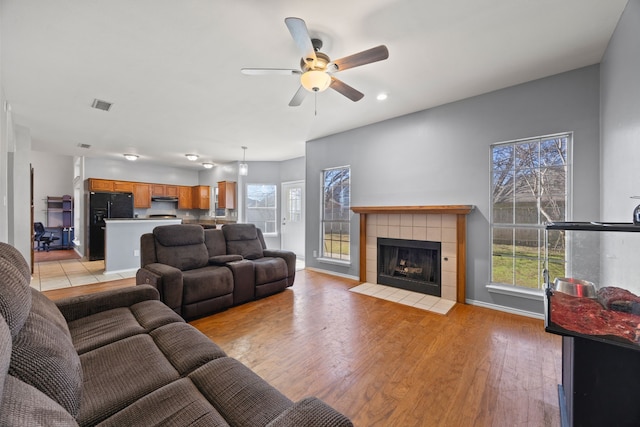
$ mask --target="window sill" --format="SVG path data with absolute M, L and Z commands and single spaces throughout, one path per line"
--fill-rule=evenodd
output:
M 338 265 L 344 266 L 348 266 L 352 265 L 350 261 L 339 260 L 331 258 L 317 258 L 317 261 L 322 263 Z
M 521 288 L 514 286 L 503 285 L 495 284 L 490 284 L 486 286 L 487 290 L 491 293 L 496 293 L 511 296 L 530 299 L 540 301 L 544 301 L 544 291 L 542 290 L 531 289 Z

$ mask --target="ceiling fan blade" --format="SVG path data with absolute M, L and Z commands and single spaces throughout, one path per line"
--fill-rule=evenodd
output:
M 364 94 L 362 93 L 338 79 L 332 76 L 331 81 L 330 87 L 344 96 L 355 102 L 356 102 L 363 98 Z
M 294 40 L 300 51 L 302 57 L 305 62 L 315 64 L 317 58 L 311 40 L 305 21 L 299 18 L 293 17 L 285 18 L 285 22 Z
M 305 98 L 308 91 L 302 86 L 301 85 L 289 103 L 289 106 L 293 107 L 301 105 L 301 104 Z
M 352 55 L 350 55 L 333 61 L 329 66 L 334 68 L 334 72 L 341 71 L 363 65 L 387 59 L 389 55 L 388 49 L 385 45 L 381 45 Z
M 262 68 L 242 68 L 241 73 L 248 75 L 290 75 L 301 74 L 301 71 L 297 70 L 289 69 L 284 69 Z

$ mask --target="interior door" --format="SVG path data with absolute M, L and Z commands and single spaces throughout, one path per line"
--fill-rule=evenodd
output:
M 304 210 L 305 204 L 305 181 L 295 181 L 282 183 L 281 212 L 281 248 L 295 253 L 299 259 L 303 260 L 305 253 L 305 214 Z

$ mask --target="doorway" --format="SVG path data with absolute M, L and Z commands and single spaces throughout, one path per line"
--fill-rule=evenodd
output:
M 298 259 L 304 260 L 305 250 L 305 181 L 282 182 L 281 215 L 281 248 L 295 253 Z

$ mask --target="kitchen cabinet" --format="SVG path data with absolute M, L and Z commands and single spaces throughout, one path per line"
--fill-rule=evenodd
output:
M 170 197 L 177 197 L 179 196 L 178 191 L 178 186 L 172 185 L 165 185 L 165 196 Z
M 113 183 L 113 187 L 115 192 L 120 192 L 133 193 L 134 191 L 134 184 L 133 182 L 121 181 L 114 181 Z
M 166 196 L 166 186 L 163 184 L 151 184 L 151 196 Z
M 192 195 L 193 191 L 191 187 L 179 186 L 178 189 L 178 209 L 193 209 L 192 199 Z
M 134 204 L 134 208 L 151 208 L 151 185 L 144 183 L 133 183 Z
M 236 209 L 236 182 L 228 181 L 222 181 L 218 183 L 218 208 L 223 209 Z
M 111 192 L 115 191 L 114 188 L 114 181 L 110 180 L 90 178 L 89 181 L 89 191 L 103 192 L 101 191 Z
M 193 192 L 192 207 L 196 209 L 203 209 L 210 210 L 210 186 L 193 186 Z

